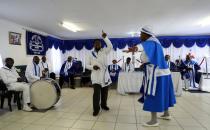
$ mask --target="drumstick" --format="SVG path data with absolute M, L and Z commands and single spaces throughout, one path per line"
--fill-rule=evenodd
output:
M 118 63 L 123 59 L 121 59 L 116 62 Z
M 139 63 L 142 63 L 140 60 L 136 59 Z

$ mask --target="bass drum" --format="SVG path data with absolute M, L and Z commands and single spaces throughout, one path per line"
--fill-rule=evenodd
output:
M 43 79 L 45 80 L 41 80 L 34 82 L 31 86 L 31 104 L 36 108 L 40 110 L 44 110 L 49 109 L 55 105 L 58 101 L 59 100 L 61 95 L 61 91 L 60 87 L 56 81 L 52 79 Z

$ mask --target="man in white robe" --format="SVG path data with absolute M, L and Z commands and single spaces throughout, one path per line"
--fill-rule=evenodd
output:
M 36 81 L 41 79 L 41 77 L 45 77 L 46 76 L 42 75 L 41 69 L 39 65 L 40 60 L 38 56 L 34 56 L 33 59 L 32 63 L 29 63 L 27 66 L 26 70 L 25 75 L 29 83 L 32 83 Z
M 50 70 L 49 66 L 47 62 L 46 56 L 44 56 L 40 59 L 42 59 L 39 65 L 40 67 L 40 71 L 44 73 L 45 73 L 46 78 L 49 78 L 50 74 L 49 76 Z
M 16 70 L 13 66 L 14 64 L 14 60 L 11 58 L 6 58 L 5 62 L 5 66 L 0 69 L 0 80 L 1 78 L 6 85 L 9 91 L 10 90 L 19 91 L 23 91 L 23 110 L 26 111 L 32 111 L 32 110 L 28 105 L 30 102 L 30 86 L 26 83 L 24 81 L 18 74 Z
M 108 71 L 107 56 L 113 48 L 113 47 L 110 40 L 108 38 L 106 34 L 107 33 L 102 32 L 102 36 L 107 46 L 106 48 L 102 48 L 101 41 L 98 39 L 94 40 L 94 49 L 89 56 L 86 61 L 86 68 L 92 71 L 91 75 L 91 79 L 94 90 L 93 99 L 93 110 L 94 108 L 93 116 L 97 116 L 99 114 L 100 108 L 100 97 L 101 99 L 101 108 L 108 111 L 109 109 L 109 107 L 107 105 L 108 87 L 111 83 L 111 79 Z
M 124 72 L 134 72 L 134 68 L 135 69 L 133 64 L 131 63 L 131 59 L 129 56 L 126 60 L 126 63 L 123 64 L 122 69 Z

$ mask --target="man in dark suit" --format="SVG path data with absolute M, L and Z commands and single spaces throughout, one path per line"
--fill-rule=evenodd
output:
M 170 62 L 170 55 L 165 55 L 165 60 L 168 66 L 171 71 L 175 71 L 176 69 L 176 67 L 175 62 L 174 64 L 171 60 Z
M 70 55 L 67 60 L 68 61 L 65 61 L 61 68 L 60 73 L 59 84 L 61 88 L 62 88 L 62 87 L 64 83 L 64 81 L 69 82 L 69 78 L 70 78 L 71 86 L 72 89 L 75 89 L 74 85 L 75 85 L 74 79 L 75 75 L 75 62 L 74 62 L 72 57 Z

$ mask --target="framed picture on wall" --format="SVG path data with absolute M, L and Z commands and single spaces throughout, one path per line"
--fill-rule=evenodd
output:
M 17 45 L 21 45 L 21 34 L 19 33 L 13 32 L 9 32 L 9 44 Z

